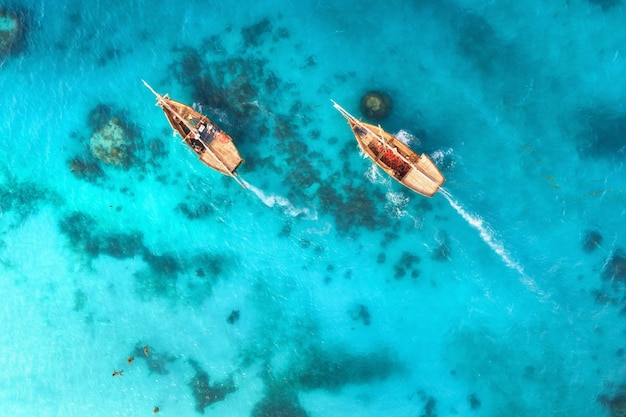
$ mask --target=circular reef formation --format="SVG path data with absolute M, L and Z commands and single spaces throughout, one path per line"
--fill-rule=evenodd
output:
M 118 119 L 112 118 L 92 135 L 90 139 L 90 150 L 94 156 L 106 164 L 120 166 L 124 167 L 129 165 L 131 158 L 130 139 Z
M 22 33 L 22 25 L 20 19 L 14 14 L 0 9 L 0 55 L 7 55 L 12 51 L 19 41 Z
M 392 104 L 390 96 L 384 92 L 376 91 L 370 91 L 361 98 L 360 105 L 361 112 L 368 118 L 374 120 L 381 120 L 388 116 L 391 110 Z

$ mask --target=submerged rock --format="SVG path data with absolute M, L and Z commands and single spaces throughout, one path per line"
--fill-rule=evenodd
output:
M 582 242 L 582 247 L 585 253 L 589 253 L 600 247 L 603 239 L 602 235 L 598 232 L 594 230 L 586 232 Z
M 436 411 L 435 413 L 436 403 L 436 399 L 432 396 L 428 396 L 425 401 L 423 415 L 422 413 L 420 417 L 436 417 Z
M 618 249 L 610 258 L 606 264 L 602 274 L 602 279 L 609 281 L 613 281 L 626 282 L 626 255 L 622 249 Z
M 357 304 L 349 310 L 350 317 L 355 321 L 361 321 L 364 325 L 369 326 L 371 323 L 371 315 L 366 305 L 361 304 Z
M 240 318 L 240 314 L 239 310 L 232 310 L 231 314 L 228 316 L 227 321 L 230 324 L 235 324 Z
M 90 139 L 90 149 L 93 155 L 104 163 L 123 167 L 129 165 L 132 155 L 130 144 L 131 141 L 118 118 L 111 118 L 108 122 L 93 134 Z
M 481 402 L 477 395 L 474 393 L 473 393 L 468 396 L 468 401 L 470 405 L 471 410 L 476 410 L 480 408 L 481 404 Z
M 381 120 L 388 116 L 391 110 L 392 104 L 390 96 L 384 92 L 374 91 L 370 91 L 363 96 L 360 103 L 361 112 L 368 118 L 374 120 Z
M 0 9 L 0 56 L 10 54 L 19 42 L 22 36 L 23 28 L 21 21 L 15 14 Z
M 608 409 L 612 417 L 624 417 L 626 414 L 626 394 L 621 393 L 611 397 L 604 395 L 600 395 L 597 400 Z

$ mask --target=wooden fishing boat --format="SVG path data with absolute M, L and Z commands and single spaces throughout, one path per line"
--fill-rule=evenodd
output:
M 243 161 L 230 136 L 223 131 L 207 117 L 201 114 L 189 106 L 171 99 L 167 94 L 163 95 L 156 92 L 152 87 L 142 80 L 144 84 L 157 98 L 157 106 L 161 107 L 172 128 L 182 137 L 184 143 L 199 156 L 200 161 L 211 168 L 223 174 L 231 177 L 245 188 L 244 184 L 237 176 L 236 170 Z
M 382 169 L 400 183 L 410 189 L 424 196 L 431 197 L 437 192 L 445 180 L 442 174 L 430 158 L 424 154 L 418 155 L 395 136 L 385 131 L 379 126 L 375 126 L 358 120 L 335 102 L 333 101 L 334 106 L 347 120 L 361 149 L 370 158 Z

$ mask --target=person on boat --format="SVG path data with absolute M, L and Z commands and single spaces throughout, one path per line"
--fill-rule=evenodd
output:
M 198 141 L 200 140 L 194 138 L 194 139 L 191 140 L 191 145 L 194 150 L 197 153 L 201 153 L 203 150 L 204 152 L 204 146 L 201 141 Z
M 353 131 L 360 136 L 365 136 L 367 135 L 367 131 L 359 126 L 355 125 L 353 128 Z
M 378 156 L 383 150 L 384 148 L 384 146 L 381 141 L 376 141 L 375 144 L 375 151 Z

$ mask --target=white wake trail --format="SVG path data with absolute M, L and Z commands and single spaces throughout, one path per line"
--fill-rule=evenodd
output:
M 521 281 L 527 288 L 543 297 L 548 297 L 545 293 L 538 288 L 534 280 L 526 274 L 521 264 L 513 259 L 502 243 L 498 241 L 488 224 L 485 223 L 481 217 L 467 212 L 461 205 L 447 190 L 440 188 L 440 193 L 447 199 L 450 204 L 461 216 L 468 224 L 478 231 L 481 238 L 501 259 L 505 265 L 519 273 L 521 277 Z
M 302 215 L 305 220 L 317 220 L 317 213 L 314 209 L 312 212 L 309 208 L 299 208 L 295 206 L 285 197 L 271 193 L 267 194 L 260 189 L 242 179 L 241 178 L 242 183 L 263 202 L 266 206 L 271 207 L 279 206 L 288 216 L 296 217 Z

